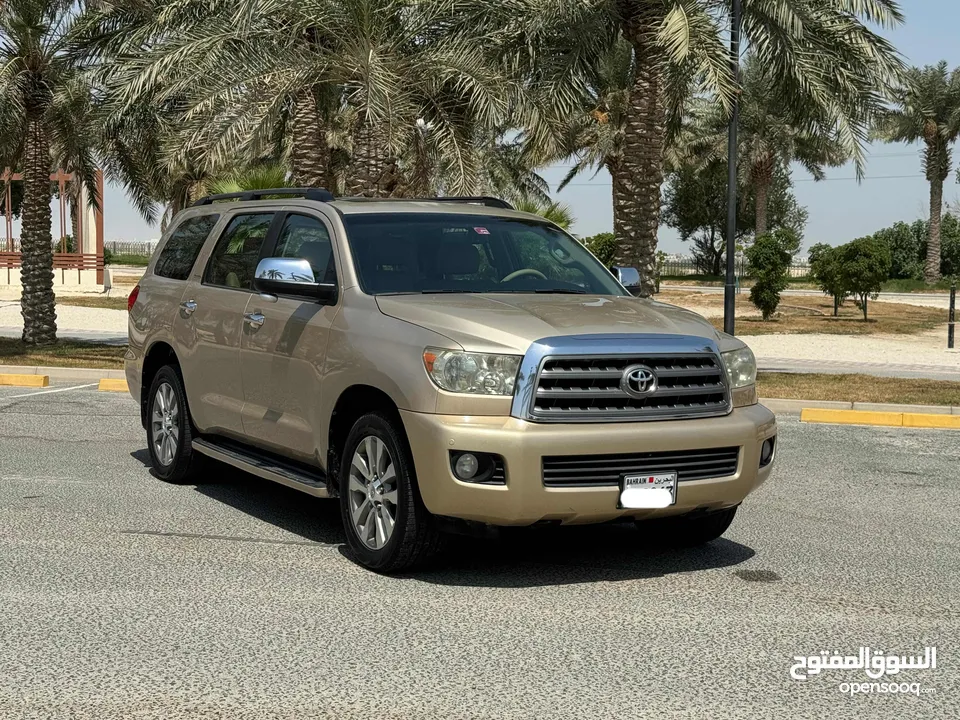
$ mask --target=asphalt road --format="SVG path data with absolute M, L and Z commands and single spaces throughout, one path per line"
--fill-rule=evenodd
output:
M 222 467 L 200 485 L 170 486 L 150 476 L 135 407 L 128 397 L 86 389 L 55 392 L 0 387 L 0 719 L 301 718 L 957 718 L 960 709 L 960 432 L 804 425 L 784 415 L 777 468 L 769 484 L 747 500 L 727 537 L 699 550 L 664 550 L 625 526 L 519 532 L 499 541 L 458 540 L 434 568 L 408 577 L 382 577 L 356 567 L 343 553 L 336 506 Z M 826 670 L 801 682 L 789 677 L 793 658 L 828 651 L 855 655 L 862 646 L 910 656 L 936 645 L 937 668 L 903 670 L 895 679 L 933 692 L 845 696 L 841 683 L 868 681 L 861 670 Z

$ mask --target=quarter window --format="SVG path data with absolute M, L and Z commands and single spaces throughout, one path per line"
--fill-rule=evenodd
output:
M 206 240 L 219 218 L 219 214 L 208 214 L 187 218 L 175 228 L 162 249 L 154 268 L 154 274 L 161 277 L 179 280 L 187 280 L 195 262 Z
M 260 256 L 262 246 L 274 217 L 274 213 L 238 215 L 232 219 L 225 231 L 218 241 L 208 263 L 203 283 L 238 289 L 251 290 L 256 267 Z

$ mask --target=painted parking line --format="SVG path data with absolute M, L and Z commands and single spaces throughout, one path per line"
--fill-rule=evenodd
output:
M 2 399 L 12 399 L 29 397 L 48 394 L 65 392 L 97 386 L 97 383 L 91 383 L 82 385 L 40 391 L 18 395 L 6 396 Z

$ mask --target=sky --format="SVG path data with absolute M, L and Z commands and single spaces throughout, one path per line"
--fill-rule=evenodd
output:
M 810 212 L 804 242 L 805 248 L 820 241 L 835 245 L 873 232 L 901 220 L 910 222 L 928 216 L 929 187 L 922 173 L 918 145 L 876 144 L 870 147 L 865 179 L 857 184 L 852 166 L 829 169 L 825 181 L 815 182 L 801 167 L 793 170 L 796 198 Z M 956 0 L 900 0 L 907 21 L 903 26 L 885 32 L 911 65 L 933 64 L 945 59 L 952 68 L 960 65 L 960 45 L 957 41 L 957 29 L 960 25 L 960 2 Z M 570 206 L 577 220 L 571 231 L 581 236 L 612 230 L 612 206 L 610 178 L 604 170 L 593 177 L 587 171 L 554 197 Z M 125 197 L 123 189 L 108 182 L 104 200 L 105 239 L 143 240 L 159 237 L 159 227 L 147 225 Z M 673 230 L 663 227 L 659 234 L 660 249 L 670 253 L 687 253 L 688 248 Z M 571 164 L 566 163 L 546 168 L 542 173 L 554 191 Z M 944 202 L 960 204 L 960 186 L 952 172 L 944 187 Z M 56 203 L 54 209 L 54 229 L 59 228 Z M 15 223 L 14 233 L 19 234 L 19 223 Z

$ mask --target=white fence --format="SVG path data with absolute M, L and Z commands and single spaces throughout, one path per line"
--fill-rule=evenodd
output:
M 104 245 L 104 249 L 116 254 L 143 255 L 151 256 L 159 241 L 155 239 L 153 240 L 113 240 L 105 241 Z

